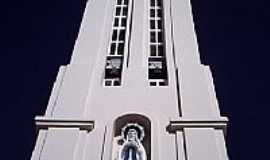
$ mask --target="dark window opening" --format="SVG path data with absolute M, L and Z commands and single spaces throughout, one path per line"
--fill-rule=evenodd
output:
M 150 9 L 150 17 L 155 17 L 155 10 L 154 9 Z
M 110 49 L 110 53 L 111 55 L 115 54 L 116 46 L 116 44 L 114 43 L 112 43 Z
M 155 42 L 156 40 L 156 36 L 155 32 L 150 32 L 150 42 Z
M 119 19 L 117 18 L 115 18 L 114 25 L 115 27 L 119 26 Z
M 128 5 L 128 1 L 130 0 L 124 0 L 124 4 L 127 5 Z
M 164 56 L 164 52 L 163 49 L 164 49 L 162 45 L 159 45 L 158 48 L 158 56 Z
M 106 80 L 105 82 L 105 86 L 111 86 L 112 85 L 112 81 L 110 80 Z
M 122 58 L 120 57 L 108 57 L 106 62 L 105 73 L 105 79 L 114 79 L 121 78 L 122 64 Z
M 123 55 L 124 53 L 124 43 L 119 43 L 118 46 L 118 55 Z
M 122 0 L 117 0 L 117 5 L 121 5 L 122 4 Z
M 125 16 L 127 16 L 128 10 L 128 8 L 126 7 L 123 8 L 123 13 L 121 13 Z
M 163 35 L 161 31 L 159 31 L 158 34 L 158 42 L 163 42 Z
M 119 16 L 121 12 L 121 8 L 119 7 L 117 7 L 116 10 L 116 15 Z
M 119 80 L 115 80 L 113 84 L 115 86 L 120 86 L 120 81 Z
M 150 45 L 150 55 L 152 56 L 156 56 L 156 46 L 154 45 Z
M 122 18 L 121 22 L 121 26 L 124 27 L 126 26 L 127 20 L 126 18 Z
M 155 5 L 155 0 L 151 0 L 151 4 L 150 4 L 153 8 Z
M 157 0 L 157 6 L 161 6 L 160 7 L 162 6 L 162 2 L 161 1 L 163 0 Z
M 150 82 L 150 86 L 156 86 L 156 82 Z
M 124 41 L 125 37 L 125 30 L 122 29 L 121 31 L 120 29 L 119 38 L 120 41 Z
M 163 10 L 159 9 L 157 11 L 157 17 L 162 17 L 162 11 Z
M 160 20 L 158 20 L 158 29 L 162 29 L 162 21 Z
M 167 81 L 161 81 L 163 82 L 159 82 L 159 86 L 166 86 L 167 85 Z
M 165 58 L 149 58 L 148 69 L 149 67 L 149 79 L 167 79 L 167 70 L 166 65 L 164 59 Z
M 117 40 L 117 30 L 113 30 L 112 40 L 115 41 Z
M 150 20 L 150 27 L 151 29 L 155 29 L 155 20 Z

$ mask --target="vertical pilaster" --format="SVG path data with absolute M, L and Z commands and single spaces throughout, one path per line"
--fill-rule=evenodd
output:
M 189 0 L 171 0 L 171 4 L 173 25 L 173 41 L 175 50 L 176 60 L 176 65 L 178 69 L 178 81 L 179 85 L 181 106 L 182 116 L 186 118 L 210 118 L 219 117 L 220 113 L 219 114 L 218 106 L 211 105 L 214 104 L 211 91 L 213 90 L 209 90 L 209 85 L 213 85 L 208 82 L 209 78 L 208 77 L 209 73 L 206 74 L 204 66 L 200 63 L 200 59 L 198 49 L 197 41 L 194 26 L 192 14 L 192 10 L 191 5 Z
M 208 160 L 223 160 L 225 159 L 220 159 L 219 153 L 217 148 L 218 148 L 216 141 L 216 135 L 214 129 L 210 128 L 186 128 L 185 127 L 184 132 L 186 143 L 186 148 L 187 156 L 188 160 L 203 160 L 201 159 Z
M 47 130 L 40 130 L 38 134 L 36 144 L 34 150 L 33 149 L 31 160 L 40 160 L 41 154 L 43 150 L 44 145 L 46 141 L 47 135 Z
M 105 128 L 104 126 L 97 124 L 94 130 L 93 131 L 88 133 L 86 139 L 86 144 L 84 150 L 83 159 L 81 160 L 103 160 L 104 153 L 105 135 L 106 135 Z
M 183 131 L 176 131 L 175 134 L 175 140 L 177 151 L 176 158 L 177 156 L 176 160 L 187 160 L 186 158 L 187 154 L 186 156 L 185 143 Z
M 70 160 L 74 160 L 75 149 L 79 134 L 79 130 L 74 128 L 65 129 L 51 128 L 48 131 L 46 141 L 43 147 L 43 151 L 42 151 L 40 156 L 40 160 L 57 160 L 61 159 Z M 62 144 L 67 144 L 65 145 Z

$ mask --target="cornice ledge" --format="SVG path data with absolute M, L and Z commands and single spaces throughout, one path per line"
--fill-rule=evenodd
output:
M 223 131 L 225 135 L 227 130 L 227 125 L 229 121 L 227 117 L 218 117 L 220 118 L 206 119 L 192 119 L 182 118 L 178 118 L 174 120 L 170 120 L 170 122 L 167 128 L 168 131 L 171 132 L 181 131 L 185 128 L 211 128 L 224 130 Z
M 57 128 L 77 128 L 81 130 L 85 130 L 89 132 L 94 129 L 94 121 L 82 119 L 66 118 L 47 117 L 40 116 L 36 116 L 35 118 L 35 122 L 37 129 L 38 130 L 42 129 Z

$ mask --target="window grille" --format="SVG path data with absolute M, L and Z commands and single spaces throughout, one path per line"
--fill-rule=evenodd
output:
M 105 70 L 104 83 L 105 86 L 120 86 L 122 82 L 122 75 L 124 59 L 125 51 L 127 27 L 128 16 L 129 6 L 129 0 L 117 0 L 116 2 L 114 16 L 110 44 L 107 55 L 106 60 Z
M 150 35 L 149 44 L 149 50 L 150 54 L 148 56 L 148 73 L 149 85 L 152 86 L 167 86 L 168 84 L 168 77 L 166 60 L 165 47 L 164 37 L 163 16 L 163 9 L 162 0 L 150 0 L 150 13 L 149 17 L 150 27 L 149 33 Z

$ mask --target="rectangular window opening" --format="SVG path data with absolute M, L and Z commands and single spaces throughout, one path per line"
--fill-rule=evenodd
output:
M 158 33 L 158 42 L 162 43 L 163 41 L 163 34 L 160 30 Z
M 150 55 L 152 56 L 156 56 L 156 46 L 154 45 L 150 45 Z
M 149 58 L 148 69 L 149 67 L 149 79 L 166 79 L 167 77 L 167 73 L 164 60 L 163 58 Z
M 122 0 L 117 0 L 117 5 L 121 5 L 122 4 Z
M 110 44 L 108 48 L 108 52 L 106 57 L 106 61 L 104 74 L 104 78 L 103 85 L 106 86 L 121 86 L 121 82 L 122 74 L 124 63 L 125 45 L 127 29 L 128 25 L 127 24 L 128 18 L 129 0 L 116 0 L 115 11 L 115 13 L 112 25 L 111 39 Z
M 156 42 L 156 35 L 154 31 L 151 31 L 150 34 L 150 42 L 154 42 L 152 43 Z
M 151 2 L 150 6 L 153 7 L 155 6 L 155 0 L 150 0 Z
M 150 9 L 150 17 L 155 17 L 155 10 L 154 9 Z
M 110 50 L 110 55 L 114 55 L 116 50 L 116 44 L 115 43 L 111 43 Z
M 156 86 L 158 84 L 155 82 L 150 82 L 150 86 Z
M 118 46 L 118 55 L 123 55 L 124 53 L 124 43 L 119 43 Z
M 121 78 L 122 62 L 122 58 L 120 57 L 107 57 L 105 71 L 105 78 L 108 79 L 116 79 Z
M 126 27 L 127 21 L 127 19 L 126 18 L 122 18 L 121 21 L 121 25 L 122 27 Z
M 127 5 L 128 5 L 128 1 L 130 0 L 124 0 L 124 4 Z
M 121 7 L 117 7 L 116 10 L 116 16 L 120 16 L 121 11 Z
M 123 16 L 127 16 L 128 12 L 128 8 L 126 7 L 123 8 L 123 13 L 122 14 Z
M 149 85 L 152 86 L 167 86 L 168 84 L 168 75 L 166 58 L 165 45 L 164 35 L 163 20 L 163 10 L 162 1 L 160 0 L 150 0 L 149 17 L 150 26 L 149 33 L 150 39 L 149 37 L 150 52 L 148 58 L 148 75 Z
M 112 81 L 110 80 L 105 80 L 105 86 L 111 86 L 112 85 Z
M 158 56 L 159 56 L 163 57 L 164 55 L 164 50 L 163 45 L 159 45 L 158 48 Z
M 155 29 L 155 20 L 150 20 L 150 27 L 151 29 Z
M 125 37 L 125 30 L 123 29 L 121 29 L 119 35 L 119 39 L 120 41 L 124 41 Z
M 157 17 L 162 17 L 162 10 L 161 9 L 157 9 Z
M 158 29 L 162 29 L 162 21 L 160 20 L 156 21 L 158 22 Z
M 113 30 L 112 39 L 114 41 L 118 40 L 117 39 L 117 30 Z
M 166 86 L 167 85 L 167 81 L 161 81 L 160 83 L 159 81 L 159 86 Z
M 157 6 L 161 7 L 162 5 L 162 0 L 157 0 Z
M 119 18 L 115 18 L 114 23 L 114 27 L 118 27 L 119 25 Z

